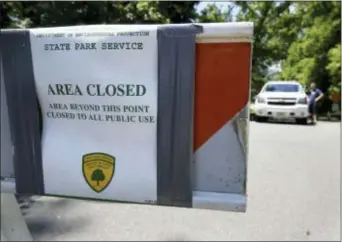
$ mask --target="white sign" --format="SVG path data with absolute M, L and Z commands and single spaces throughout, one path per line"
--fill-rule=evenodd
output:
M 45 192 L 49 194 L 137 202 L 155 202 L 157 198 L 156 126 L 157 110 L 157 26 L 103 26 L 104 27 L 75 28 L 31 29 L 31 43 L 37 92 L 42 110 L 43 126 L 42 150 Z

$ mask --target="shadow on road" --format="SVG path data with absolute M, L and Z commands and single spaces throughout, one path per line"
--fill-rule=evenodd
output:
M 290 121 L 274 120 L 271 119 L 266 122 L 255 122 L 258 123 L 268 124 L 281 125 L 286 125 L 299 126 L 310 127 L 314 126 L 314 125 L 310 123 L 306 124 L 301 124 L 293 122 L 295 121 Z
M 26 215 L 29 208 L 36 202 L 36 198 L 34 196 L 30 195 L 15 195 L 18 203 L 20 207 L 21 211 L 24 216 Z
M 47 216 L 40 216 L 38 217 L 30 217 L 26 218 L 27 224 L 32 236 L 36 240 L 45 240 L 48 236 L 48 238 L 55 237 L 72 232 L 84 230 L 87 224 L 87 220 L 80 218 L 72 219 L 64 220 L 66 219 L 61 219 L 57 217 L 53 219 Z
M 78 205 L 73 199 L 50 197 L 44 197 L 25 195 L 16 195 L 17 201 L 20 207 L 22 213 L 25 218 L 28 227 L 35 241 L 36 240 L 45 240 L 46 237 L 56 236 L 84 229 L 87 223 L 89 221 L 81 217 L 71 218 L 73 219 L 68 218 L 68 219 L 61 215 L 65 214 L 68 210 L 72 211 L 73 207 Z
M 47 206 L 53 209 L 62 209 L 66 208 L 70 204 L 72 200 L 68 199 L 59 199 L 57 198 L 52 200 L 46 201 L 43 202 L 40 198 L 43 198 L 39 196 L 27 195 L 16 195 L 17 201 L 20 207 L 21 211 L 24 216 L 29 214 L 30 210 L 33 206 L 36 208 L 40 207 Z
M 336 118 L 329 118 L 321 117 L 323 118 L 319 117 L 318 116 L 318 121 L 323 122 L 327 122 L 327 123 L 331 122 L 332 123 L 341 122 L 341 120 Z

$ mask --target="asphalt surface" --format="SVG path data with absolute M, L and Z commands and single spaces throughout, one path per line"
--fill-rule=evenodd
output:
M 303 240 L 340 240 L 340 123 L 331 123 L 319 122 L 317 126 L 305 126 L 286 124 L 261 124 L 252 122 L 251 126 L 250 143 L 250 159 L 248 167 L 248 190 L 249 198 L 247 212 L 245 213 L 161 207 L 138 205 L 105 203 L 58 198 L 33 198 L 32 203 L 28 204 L 24 200 L 22 210 L 25 216 L 29 227 L 35 240 L 77 240 L 81 241 L 120 240 L 162 240 L 167 241 L 178 240 L 189 241 L 202 240 Z

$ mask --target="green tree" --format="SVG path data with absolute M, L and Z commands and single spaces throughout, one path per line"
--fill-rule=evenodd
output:
M 25 27 L 46 27 L 91 24 L 111 24 L 124 23 L 128 24 L 133 23 L 173 23 L 192 22 L 196 17 L 195 7 L 198 3 L 197 1 L 187 2 L 143 1 L 102 1 L 98 2 L 70 1 L 58 1 L 36 2 L 24 1 L 22 2 L 4 2 L 4 8 L 6 11 L 6 22 L 5 27 L 16 27 L 12 25 L 16 21 L 25 21 Z M 11 18 L 12 15 L 16 18 Z
M 340 91 L 340 75 L 341 10 L 341 3 L 337 1 L 333 2 L 296 2 L 286 1 L 278 2 L 274 1 L 260 2 L 234 1 L 225 8 L 221 9 L 214 4 L 210 4 L 198 14 L 195 9 L 198 2 L 156 1 L 139 1 L 133 2 L 125 1 L 82 2 L 76 1 L 62 2 L 58 1 L 38 2 L 23 1 L 19 2 L 2 2 L 2 27 L 43 27 L 77 25 L 81 24 L 154 23 L 209 22 L 242 21 L 250 21 L 254 23 L 253 53 L 252 68 L 252 95 L 258 92 L 265 81 L 273 78 L 297 80 L 305 84 L 311 81 L 316 81 L 319 87 L 325 90 Z M 270 67 L 276 63 L 281 63 L 281 73 L 269 72 Z M 237 17 L 233 16 L 233 10 L 238 10 Z
M 91 180 L 94 181 L 98 182 L 97 183 L 97 186 L 99 186 L 100 181 L 104 181 L 105 180 L 105 176 L 102 170 L 101 169 L 97 169 L 95 170 L 94 170 L 91 176 Z
M 233 21 L 233 11 L 235 6 L 232 4 L 229 5 L 224 9 L 219 8 L 215 3 L 212 3 L 207 6 L 198 14 L 197 18 L 197 22 L 203 23 L 218 22 L 225 22 L 229 21 L 229 22 Z
M 252 75 L 251 92 L 253 97 L 257 93 L 268 79 L 269 71 L 270 66 L 282 59 L 286 54 L 286 45 L 284 40 L 291 41 L 293 37 L 294 33 L 288 30 L 294 26 L 290 25 L 289 27 L 283 25 L 292 23 L 292 18 L 289 20 L 283 20 L 290 17 L 292 2 L 285 1 L 283 2 L 275 2 L 271 1 L 263 2 L 256 2 L 236 1 L 235 4 L 238 8 L 239 12 L 237 15 L 237 21 L 249 21 L 254 23 L 254 25 L 252 71 Z
M 328 53 L 328 65 L 326 66 L 326 70 L 327 70 L 331 79 L 330 93 L 331 92 L 335 92 L 337 93 L 341 91 L 341 44 L 337 44 L 335 47 L 330 49 Z
M 196 5 L 200 2 L 198 1 L 160 1 L 156 2 L 156 7 L 157 8 L 161 15 L 165 17 L 167 23 L 189 23 L 194 21 L 197 16 L 196 9 Z
M 306 85 L 310 82 L 315 81 L 320 88 L 324 91 L 333 90 L 340 90 L 340 51 L 339 46 L 341 42 L 341 2 L 330 2 L 299 2 L 295 4 L 297 17 L 301 19 L 300 28 L 297 39 L 290 44 L 287 57 L 282 62 L 282 77 L 285 79 L 295 79 Z
M 21 15 L 20 15 L 23 9 L 22 4 L 21 2 L 0 2 L 0 27 L 3 28 L 18 28 L 23 26 L 27 20 L 28 19 L 22 18 L 24 19 L 20 19 Z

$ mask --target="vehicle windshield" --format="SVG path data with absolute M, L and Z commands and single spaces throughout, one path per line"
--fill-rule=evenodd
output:
M 299 85 L 293 84 L 268 84 L 265 89 L 264 91 L 267 92 L 299 92 Z

